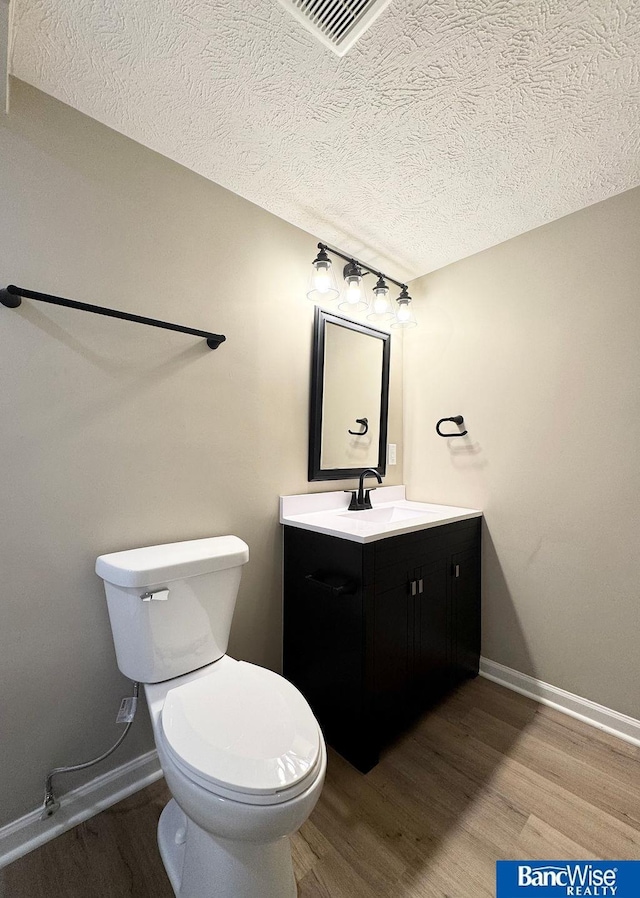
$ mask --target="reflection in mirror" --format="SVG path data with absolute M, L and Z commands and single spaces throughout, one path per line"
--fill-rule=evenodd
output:
M 379 433 L 383 345 L 381 341 L 333 322 L 327 322 L 325 328 L 324 355 L 324 377 L 322 407 L 321 464 L 322 469 L 373 467 L 378 466 Z M 358 426 L 366 418 L 367 424 Z M 370 371 L 374 376 L 368 377 Z
M 375 468 L 381 474 L 385 473 L 388 400 L 390 335 L 316 308 L 314 335 L 309 457 L 309 480 L 339 479 L 357 476 L 366 468 Z

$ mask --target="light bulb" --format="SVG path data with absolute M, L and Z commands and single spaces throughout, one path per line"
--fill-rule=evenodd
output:
M 408 303 L 404 302 L 399 304 L 399 307 L 397 313 L 397 319 L 401 322 L 405 322 L 409 320 L 410 316 L 410 311 Z
M 330 262 L 319 261 L 315 263 L 316 272 L 314 278 L 314 286 L 317 291 L 322 294 L 326 294 L 329 290 L 331 286 L 330 271 Z
M 363 280 L 363 272 L 353 260 L 345 266 L 343 270 L 344 284 L 342 299 L 338 307 L 341 310 L 347 312 L 350 316 L 357 312 L 363 311 L 368 308 L 368 301 L 365 297 L 366 290 Z
M 389 306 L 388 297 L 388 288 L 374 288 L 374 298 L 373 309 L 375 313 L 381 315 L 388 311 Z
M 346 301 L 350 304 L 356 304 L 361 301 L 362 295 L 361 278 L 354 276 L 347 278 Z
M 318 244 L 318 255 L 313 261 L 307 293 L 307 298 L 313 302 L 319 302 L 324 303 L 335 300 L 339 295 L 332 267 L 332 263 L 327 254 L 326 248 L 323 244 Z
M 377 282 L 372 291 L 373 297 L 367 317 L 372 321 L 377 322 L 386 322 L 394 318 L 394 313 L 390 307 L 389 294 L 389 288 L 382 275 L 379 273 Z

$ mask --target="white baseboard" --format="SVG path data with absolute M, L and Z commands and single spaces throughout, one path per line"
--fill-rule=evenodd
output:
M 40 820 L 42 806 L 0 828 L 0 869 L 45 843 L 157 780 L 162 776 L 156 750 L 153 750 L 116 768 L 61 796 L 59 810 L 51 817 L 44 821 Z
M 494 682 L 571 716 L 634 745 L 640 746 L 640 721 L 611 709 L 485 658 L 480 658 L 480 675 Z

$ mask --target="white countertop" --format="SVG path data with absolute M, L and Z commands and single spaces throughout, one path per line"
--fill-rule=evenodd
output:
M 371 494 L 372 512 L 347 511 L 351 495 L 344 491 L 304 494 L 280 497 L 280 522 L 286 525 L 362 543 L 367 543 L 386 538 L 482 516 L 482 512 L 474 509 L 417 502 L 406 499 L 406 486 L 379 487 Z M 367 517 L 389 518 L 386 520 L 366 520 Z

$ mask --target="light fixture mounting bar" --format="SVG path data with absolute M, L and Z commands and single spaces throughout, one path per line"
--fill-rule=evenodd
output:
M 391 282 L 402 289 L 407 290 L 409 285 L 398 281 L 382 272 L 372 268 L 354 257 L 346 255 L 339 251 L 323 243 L 318 243 L 318 249 L 322 251 L 328 252 L 339 257 L 348 263 L 354 263 L 362 270 L 363 274 L 373 274 L 380 278 Z

